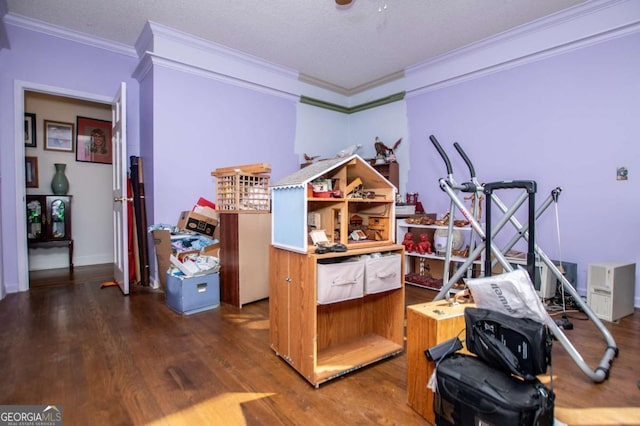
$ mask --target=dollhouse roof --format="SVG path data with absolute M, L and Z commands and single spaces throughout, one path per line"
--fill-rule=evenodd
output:
M 320 160 L 313 163 L 288 176 L 273 184 L 272 187 L 292 187 L 303 186 L 333 169 L 352 160 L 355 157 L 361 158 L 357 155 L 353 155 L 346 157 L 341 157 L 324 160 Z
M 282 179 L 271 185 L 272 188 L 277 189 L 285 188 L 302 187 L 338 167 L 348 163 L 355 159 L 362 168 L 362 172 L 366 173 L 370 176 L 379 184 L 383 186 L 393 186 L 381 175 L 365 160 L 357 154 L 345 157 L 340 157 L 324 160 L 317 161 Z

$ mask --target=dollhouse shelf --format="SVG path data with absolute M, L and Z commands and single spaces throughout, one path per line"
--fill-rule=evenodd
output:
M 378 218 L 379 232 L 374 245 L 395 244 L 395 197 L 397 189 L 367 162 L 357 155 L 348 157 L 325 160 L 313 163 L 273 184 L 271 188 L 273 221 L 272 244 L 277 247 L 302 253 L 312 252 L 315 248 L 308 235 L 311 230 L 324 230 L 330 242 L 345 244 L 348 248 L 356 242 L 349 239 L 349 228 L 350 218 L 355 215 L 362 217 L 367 223 L 372 218 Z M 331 182 L 333 192 L 340 195 L 336 197 L 314 197 L 313 184 L 319 180 Z M 348 192 L 355 182 L 362 182 L 352 191 Z
M 402 352 L 404 345 L 404 247 L 395 243 L 395 200 L 396 188 L 367 162 L 356 155 L 346 158 L 339 158 L 313 163 L 276 183 L 272 188 L 272 242 L 269 255 L 270 347 L 293 368 L 316 387 L 325 382 Z M 309 232 L 324 230 L 330 243 L 339 243 L 347 246 L 347 251 L 316 254 Z M 330 192 L 334 197 L 314 197 L 313 182 L 330 182 Z M 355 223 L 368 237 L 362 240 L 351 239 Z

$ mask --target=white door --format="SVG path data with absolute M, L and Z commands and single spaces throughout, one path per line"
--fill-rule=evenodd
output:
M 128 185 L 127 180 L 126 124 L 126 85 L 123 81 L 113 102 L 112 107 L 112 124 L 113 128 L 112 137 L 113 183 L 113 221 L 114 243 L 114 280 L 125 295 L 129 294 L 128 218 L 127 213 L 131 200 L 127 196 Z

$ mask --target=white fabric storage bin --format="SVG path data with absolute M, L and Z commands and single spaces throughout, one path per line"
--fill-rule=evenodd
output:
M 402 280 L 401 271 L 401 255 L 395 253 L 379 257 L 365 258 L 365 279 L 364 290 L 365 294 L 373 294 L 399 288 L 401 287 Z
M 317 300 L 319 304 L 328 304 L 358 298 L 362 297 L 364 293 L 364 281 L 365 269 L 364 262 L 360 260 L 349 260 L 340 263 L 320 264 L 317 265 Z

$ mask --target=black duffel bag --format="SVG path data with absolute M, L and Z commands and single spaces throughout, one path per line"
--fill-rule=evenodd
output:
M 435 394 L 433 407 L 437 426 L 496 425 L 540 426 L 553 425 L 555 394 L 537 379 L 525 381 L 501 370 L 490 367 L 485 362 L 474 356 L 457 353 L 444 358 L 437 364 L 436 371 L 437 390 Z
M 551 362 L 551 352 L 552 342 L 546 326 L 536 321 L 525 318 L 517 318 L 495 311 L 481 308 L 467 307 L 465 311 L 466 337 L 466 346 L 469 351 L 475 354 L 486 363 L 493 367 L 518 376 L 528 381 L 535 380 L 536 375 L 546 373 L 547 369 Z

